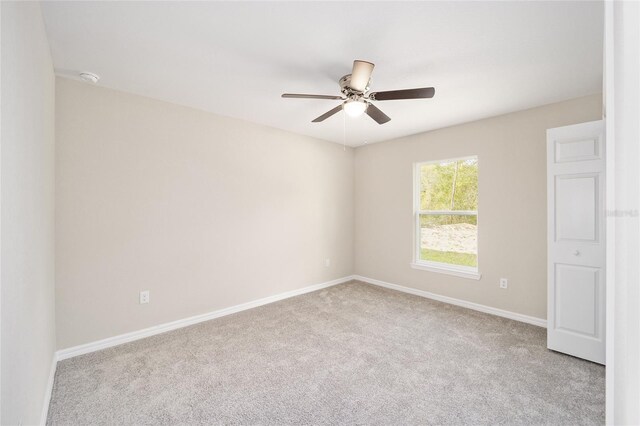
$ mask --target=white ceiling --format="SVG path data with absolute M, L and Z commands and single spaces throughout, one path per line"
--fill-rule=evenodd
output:
M 431 86 L 437 88 L 434 99 L 378 102 L 378 106 L 393 119 L 381 126 L 366 116 L 346 119 L 346 143 L 353 146 L 380 141 L 599 92 L 602 84 L 603 4 L 598 2 L 149 2 L 45 2 L 43 9 L 55 67 L 62 76 L 73 70 L 91 71 L 102 76 L 99 85 L 230 116 L 336 142 L 343 143 L 343 116 L 338 114 L 321 123 L 310 123 L 314 118 L 337 105 L 339 101 L 282 99 L 281 92 L 339 94 L 338 78 L 350 72 L 353 59 L 363 59 L 376 63 L 371 83 L 372 91 Z

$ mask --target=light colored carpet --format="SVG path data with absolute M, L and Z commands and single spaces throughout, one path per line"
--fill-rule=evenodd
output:
M 604 424 L 604 367 L 545 349 L 545 329 L 357 282 L 352 282 L 149 338 L 60 362 L 57 370 L 48 423 L 61 425 L 116 424 L 255 424 L 272 425 L 333 424 Z

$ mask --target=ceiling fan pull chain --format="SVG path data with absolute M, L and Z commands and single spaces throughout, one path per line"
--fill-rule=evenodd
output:
M 346 113 L 343 108 L 343 114 L 342 112 L 343 118 L 343 151 L 346 151 Z

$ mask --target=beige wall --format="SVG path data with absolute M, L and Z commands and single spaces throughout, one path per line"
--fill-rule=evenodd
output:
M 355 274 L 540 318 L 546 317 L 546 129 L 571 124 L 601 119 L 601 96 L 595 95 L 380 143 L 358 148 L 355 157 L 355 254 Z M 469 156 L 479 155 L 479 269 L 483 277 L 478 281 L 411 268 L 413 224 L 412 201 L 412 164 L 417 162 Z M 509 278 L 509 289 L 499 289 L 498 281 L 501 277 Z
M 345 151 L 341 146 L 204 112 L 63 79 L 57 79 L 57 189 L 56 296 L 58 348 L 69 347 L 230 306 L 355 273 L 369 277 L 540 318 L 546 318 L 546 202 L 545 129 L 601 118 L 601 97 L 596 95 Z M 412 163 L 457 157 L 478 154 L 480 167 L 479 222 L 479 262 L 482 279 L 478 281 L 412 269 Z M 139 290 L 151 290 L 151 304 L 138 305 Z M 509 289 L 499 290 L 498 278 L 509 278 Z M 325 267 L 324 258 L 331 258 L 331 267 Z
M 65 348 L 176 320 L 349 275 L 353 267 L 353 150 L 331 143 L 241 121 L 65 79 L 58 79 L 56 97 L 56 232 L 56 296 L 58 348 Z M 139 290 L 151 291 L 151 304 L 138 304 Z M 325 267 L 325 258 L 331 258 L 331 267 Z
M 35 424 L 40 422 L 55 349 L 54 304 L 54 80 L 53 69 L 39 4 L 35 2 L 16 3 L 2 2 L 1 7 L 1 207 L 1 393 L 1 420 L 2 425 Z

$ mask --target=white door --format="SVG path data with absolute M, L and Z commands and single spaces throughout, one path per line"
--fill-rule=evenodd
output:
M 547 338 L 548 348 L 599 363 L 605 364 L 605 145 L 605 136 L 604 120 L 585 123 L 547 130 L 548 252 L 548 322 Z

